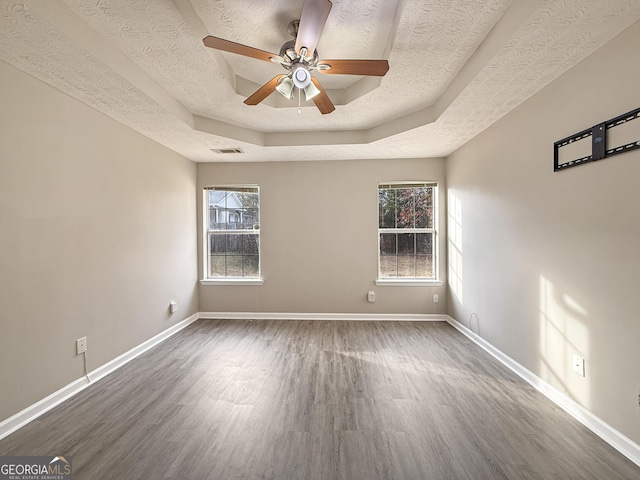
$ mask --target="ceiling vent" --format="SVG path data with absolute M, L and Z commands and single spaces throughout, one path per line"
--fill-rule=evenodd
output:
M 244 153 L 242 149 L 240 148 L 225 148 L 221 149 L 211 149 L 211 151 L 217 154 L 239 154 Z

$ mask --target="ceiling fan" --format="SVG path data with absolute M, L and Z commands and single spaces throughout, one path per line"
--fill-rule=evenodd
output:
M 305 0 L 299 21 L 294 21 L 289 24 L 289 31 L 295 39 L 282 44 L 279 54 L 275 54 L 234 42 L 208 35 L 203 40 L 205 46 L 265 61 L 281 64 L 288 73 L 277 75 L 244 101 L 248 105 L 257 105 L 276 90 L 287 98 L 292 100 L 295 88 L 304 91 L 306 100 L 312 100 L 323 115 L 335 111 L 335 107 L 316 78 L 310 74 L 314 70 L 324 74 L 341 74 L 371 76 L 384 76 L 389 68 L 387 60 L 351 60 L 319 59 L 316 47 L 332 6 L 331 0 Z

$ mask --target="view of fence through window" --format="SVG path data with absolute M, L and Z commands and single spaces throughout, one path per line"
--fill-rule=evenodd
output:
M 247 186 L 243 187 L 206 187 L 208 212 L 207 217 L 208 231 L 207 235 L 208 249 L 208 278 L 232 277 L 241 278 L 260 278 L 260 251 L 259 214 L 260 210 L 259 190 L 257 186 Z
M 380 184 L 378 190 L 379 212 L 379 278 L 411 278 L 430 279 L 435 278 L 434 260 L 435 218 L 435 208 L 434 203 L 436 184 L 412 183 L 410 184 Z

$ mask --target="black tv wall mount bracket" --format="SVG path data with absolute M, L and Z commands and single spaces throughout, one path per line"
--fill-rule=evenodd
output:
M 586 163 L 603 159 L 621 153 L 636 149 L 640 149 L 640 140 L 612 148 L 607 149 L 607 131 L 610 129 L 636 119 L 640 118 L 640 107 L 634 110 L 565 138 L 554 143 L 554 172 Z M 590 136 L 592 137 L 592 151 L 591 155 L 565 162 L 559 164 L 559 149 L 574 142 L 585 139 Z

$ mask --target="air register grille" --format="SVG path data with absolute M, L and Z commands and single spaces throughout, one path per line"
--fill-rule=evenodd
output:
M 217 154 L 240 154 L 245 152 L 240 148 L 223 148 L 221 149 L 211 149 L 211 151 Z

